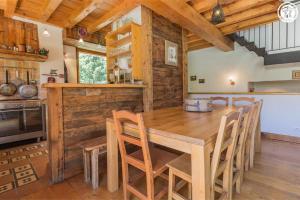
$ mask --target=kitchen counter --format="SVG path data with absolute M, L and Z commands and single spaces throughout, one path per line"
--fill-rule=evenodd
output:
M 300 95 L 300 93 L 281 92 L 189 92 L 189 94 L 215 94 L 232 95 Z
M 51 181 L 53 183 L 61 182 L 65 179 L 81 173 L 83 168 L 82 161 L 82 150 L 78 144 L 83 141 L 95 138 L 106 134 L 106 118 L 112 117 L 112 110 L 129 110 L 135 112 L 143 112 L 143 85 L 119 84 L 80 84 L 48 83 L 43 85 L 47 94 L 47 111 L 49 154 L 50 163 Z
M 67 83 L 46 83 L 41 86 L 44 88 L 143 88 L 147 87 L 145 85 L 137 84 L 85 84 Z

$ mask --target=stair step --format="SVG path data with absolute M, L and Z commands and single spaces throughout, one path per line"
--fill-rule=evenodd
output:
M 265 57 L 264 56 L 266 55 L 266 51 L 265 48 L 258 48 L 255 44 L 255 42 L 249 42 L 244 38 L 246 37 L 240 36 L 236 35 L 238 34 L 234 34 L 230 36 L 232 39 L 242 46 L 245 46 L 249 51 L 253 51 L 254 52 L 259 56 Z

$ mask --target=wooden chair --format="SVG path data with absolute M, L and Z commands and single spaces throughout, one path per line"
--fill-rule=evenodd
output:
M 85 180 L 86 183 L 92 182 L 92 187 L 95 189 L 99 187 L 99 172 L 98 159 L 99 155 L 105 154 L 107 151 L 106 146 L 107 148 L 106 136 L 102 136 L 102 137 L 93 138 L 93 139 L 86 140 L 78 144 L 82 149 L 83 153 L 84 174 Z
M 121 153 L 122 165 L 123 185 L 124 199 L 128 200 L 130 192 L 140 199 L 145 200 L 150 200 L 159 199 L 163 197 L 168 191 L 167 187 L 165 187 L 160 191 L 156 195 L 154 189 L 154 179 L 158 177 L 162 177 L 163 179 L 168 180 L 167 174 L 163 173 L 169 168 L 165 165 L 177 157 L 177 155 L 168 152 L 151 146 L 151 149 L 148 144 L 147 133 L 145 128 L 143 119 L 142 114 L 136 114 L 126 111 L 113 111 L 113 115 L 114 119 L 115 129 Z M 134 185 L 134 180 L 129 180 L 129 172 L 128 167 L 130 166 L 136 168 L 144 172 L 146 176 L 146 183 L 147 191 L 145 195 L 137 189 Z M 123 122 L 129 122 L 137 125 L 139 130 L 137 135 L 126 133 L 124 133 L 123 128 Z M 141 149 L 129 154 L 127 152 L 125 143 L 134 145 Z
M 255 147 L 255 140 L 258 133 L 257 134 L 257 130 L 259 122 L 261 110 L 263 101 L 261 99 L 260 101 L 256 101 L 253 106 L 253 113 L 250 122 L 249 133 L 246 140 L 245 149 L 245 160 L 244 162 L 245 166 L 245 170 L 248 171 L 250 166 L 252 169 L 254 165 Z
M 251 104 L 255 102 L 255 98 L 245 97 L 233 97 L 232 100 L 232 105 L 235 106 L 240 106 L 236 103 L 239 102 L 245 102 L 249 104 L 249 103 Z
M 235 185 L 237 194 L 241 192 L 241 185 L 243 181 L 244 171 L 244 165 L 246 140 L 249 134 L 250 126 L 253 113 L 254 109 L 254 105 L 250 105 L 244 107 L 241 120 L 241 124 L 240 129 L 238 132 L 238 142 L 235 151 L 233 161 L 234 159 L 233 170 L 233 175 L 232 186 L 233 190 Z
M 227 106 L 229 105 L 229 97 L 210 97 L 210 98 L 213 102 L 216 101 L 224 101 L 224 105 Z M 215 105 L 222 105 L 220 104 L 212 104 Z
M 238 132 L 240 124 L 241 116 L 241 112 L 232 112 L 222 117 L 218 134 L 212 157 L 211 164 L 211 199 L 215 199 L 215 193 L 219 193 L 220 199 L 230 199 L 232 190 L 231 187 L 232 175 L 233 157 L 235 149 L 237 142 Z M 186 199 L 181 195 L 176 192 L 175 177 L 178 177 L 187 182 L 191 184 L 191 155 L 185 154 L 178 158 L 168 164 L 169 170 L 169 200 L 174 199 L 179 200 Z

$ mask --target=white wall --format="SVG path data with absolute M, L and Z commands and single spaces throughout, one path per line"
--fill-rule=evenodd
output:
M 292 70 L 300 70 L 300 63 L 294 64 L 275 65 L 268 67 L 264 66 L 264 62 L 263 57 L 259 57 L 253 52 L 251 52 L 245 48 L 235 43 L 235 51 L 223 52 L 214 47 L 188 52 L 188 72 L 189 76 L 197 75 L 197 81 L 189 81 L 189 92 L 248 92 L 248 82 L 255 81 L 286 80 L 291 80 L 292 76 Z M 231 76 L 236 82 L 236 86 L 231 86 L 228 81 Z M 205 84 L 198 84 L 198 78 L 205 78 Z
M 64 60 L 67 68 L 68 74 L 68 82 L 71 83 L 77 83 L 77 56 L 76 47 L 71 46 L 67 45 L 64 45 Z
M 246 94 L 240 95 L 234 95 L 214 94 L 216 95 L 208 94 L 194 94 L 189 96 L 193 98 L 205 98 L 213 96 L 223 96 L 230 97 L 230 99 L 235 96 L 240 96 L 255 97 L 257 100 L 262 99 L 263 101 L 263 105 L 261 115 L 261 128 L 262 132 L 273 133 L 278 134 L 295 136 L 300 137 L 300 106 L 298 106 L 300 99 L 300 95 L 244 95 Z

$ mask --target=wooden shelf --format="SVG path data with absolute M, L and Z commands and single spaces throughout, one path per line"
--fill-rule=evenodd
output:
M 0 50 L 0 58 L 5 59 L 21 61 L 31 61 L 40 62 L 44 62 L 46 61 L 48 57 L 46 56 L 45 56 L 34 54 L 22 52 L 16 52 L 11 50 L 1 49 Z
M 116 58 L 122 58 L 126 57 L 130 58 L 130 63 L 132 70 L 132 75 L 133 79 L 138 80 L 143 80 L 143 71 L 142 64 L 143 66 L 142 60 L 140 55 L 143 49 L 142 47 L 141 34 L 142 36 L 141 30 L 141 26 L 133 22 L 131 22 L 111 32 L 106 35 L 106 41 L 107 47 L 106 45 L 107 59 L 107 74 L 109 74 L 113 69 L 115 65 Z M 128 50 L 122 50 L 122 46 L 126 45 L 131 44 Z M 118 35 L 121 34 L 125 37 L 119 39 Z M 115 52 L 117 48 L 121 50 L 119 52 Z M 127 33 L 129 35 L 123 35 Z M 109 76 L 107 79 L 109 80 Z
M 129 36 L 127 36 L 121 39 L 109 42 L 108 46 L 109 45 L 113 47 L 117 47 L 125 45 L 131 43 L 132 37 L 130 34 Z
M 108 56 L 108 57 L 113 59 L 114 58 L 119 58 L 124 57 L 131 56 L 131 50 L 125 50 L 127 51 L 122 51 L 113 55 Z
M 117 29 L 116 30 L 111 32 L 106 35 L 109 37 L 113 37 L 118 35 L 119 34 L 124 34 L 130 32 L 131 32 L 131 28 L 132 24 L 135 24 L 132 22 L 130 23 L 129 23 Z

